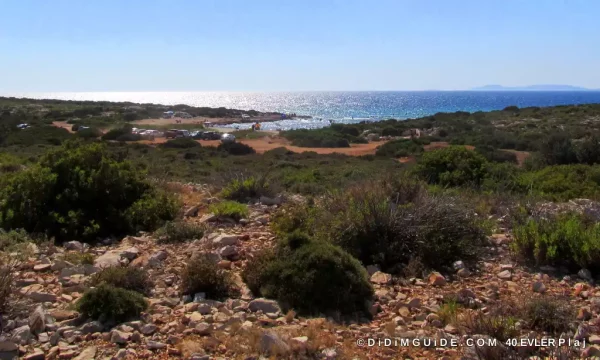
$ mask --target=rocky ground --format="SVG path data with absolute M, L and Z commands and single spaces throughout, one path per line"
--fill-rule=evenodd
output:
M 293 312 L 283 313 L 275 301 L 254 298 L 238 275 L 248 259 L 259 250 L 272 245 L 275 239 L 269 228 L 270 216 L 280 206 L 264 198 L 265 204 L 250 205 L 250 217 L 239 222 L 211 222 L 211 215 L 203 213 L 203 206 L 189 209 L 187 221 L 207 223 L 210 229 L 203 238 L 189 243 L 169 245 L 158 244 L 151 234 L 141 234 L 95 247 L 72 241 L 60 246 L 32 246 L 30 255 L 15 271 L 17 291 L 11 299 L 14 306 L 10 314 L 4 318 L 0 344 L 0 359 L 137 359 L 247 359 L 272 358 L 361 359 L 415 359 L 504 358 L 480 355 L 466 340 L 487 337 L 444 322 L 440 309 L 447 297 L 452 296 L 463 305 L 483 312 L 501 303 L 509 304 L 541 293 L 566 297 L 576 312 L 573 319 L 576 332 L 565 334 L 566 338 L 585 340 L 585 347 L 571 346 L 563 350 L 564 358 L 599 356 L 600 291 L 587 271 L 583 270 L 576 274 L 562 274 L 560 269 L 547 268 L 531 270 L 516 264 L 509 251 L 510 234 L 502 231 L 490 237 L 486 256 L 476 268 L 468 269 L 460 262 L 455 263 L 456 272 L 448 274 L 432 273 L 425 278 L 397 279 L 372 267 L 368 269 L 376 291 L 376 301 L 372 306 L 373 320 L 341 324 L 325 318 L 299 318 Z M 155 285 L 149 300 L 150 306 L 140 319 L 113 326 L 80 318 L 73 305 L 84 291 L 86 278 L 106 266 L 129 266 L 147 268 Z M 205 299 L 202 293 L 193 297 L 181 297 L 180 290 L 182 268 L 190 257 L 199 252 L 212 252 L 219 258 L 219 266 L 233 272 L 242 291 L 240 298 L 217 301 Z M 420 339 L 420 345 L 369 346 L 368 339 Z M 93 265 L 75 265 L 65 260 L 65 254 L 93 254 Z M 426 339 L 455 339 L 461 346 L 425 346 Z M 531 354 L 552 352 L 550 348 L 518 347 L 518 354 L 525 359 Z M 517 338 L 534 338 L 544 335 L 523 329 Z M 364 340 L 366 346 L 356 345 Z M 498 343 L 498 350 L 506 346 Z

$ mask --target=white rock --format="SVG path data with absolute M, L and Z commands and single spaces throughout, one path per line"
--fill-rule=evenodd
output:
M 238 235 L 222 234 L 212 240 L 212 244 L 217 247 L 222 247 L 230 245 L 237 245 L 239 241 Z
M 63 246 L 66 250 L 73 250 L 82 252 L 84 249 L 84 247 L 82 243 L 78 241 L 71 241 L 64 243 Z
M 267 313 L 277 313 L 281 312 L 279 305 L 276 301 L 263 298 L 259 298 L 251 301 L 248 306 L 248 309 L 253 312 L 261 311 L 266 314 Z

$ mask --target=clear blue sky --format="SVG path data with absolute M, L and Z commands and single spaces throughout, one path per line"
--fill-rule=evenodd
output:
M 568 84 L 600 89 L 600 1 L 594 0 L 130 0 L 0 0 L 0 91 L 179 91 L 379 90 L 465 89 L 486 84 L 518 85 L 537 84 Z

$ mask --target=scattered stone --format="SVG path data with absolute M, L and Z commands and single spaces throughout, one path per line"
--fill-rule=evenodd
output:
M 85 334 L 89 334 L 101 332 L 103 331 L 103 327 L 101 323 L 98 321 L 90 321 L 92 322 L 85 323 L 80 329 L 81 333 L 85 335 Z
M 238 251 L 237 251 L 236 247 L 232 246 L 228 245 L 230 246 L 225 246 L 220 249 L 219 251 L 219 255 L 225 258 L 232 258 L 238 255 Z
M 32 333 L 37 334 L 45 331 L 46 325 L 46 313 L 43 307 L 40 304 L 33 312 L 29 317 L 29 327 Z
M 443 275 L 438 272 L 432 272 L 429 276 L 429 284 L 433 286 L 442 286 L 446 284 L 446 280 Z
M 184 215 L 186 217 L 196 217 L 198 214 L 199 209 L 199 205 L 194 205 L 196 206 L 192 206 L 185 210 Z
M 497 274 L 497 276 L 501 279 L 506 280 L 510 280 L 512 277 L 512 273 L 508 270 L 504 270 Z
M 220 248 L 225 246 L 232 245 L 237 245 L 239 241 L 239 239 L 237 235 L 224 234 L 220 234 L 220 235 L 213 239 L 212 242 L 213 245 Z
M 94 260 L 94 266 L 99 268 L 103 268 L 121 266 L 122 252 L 121 250 L 111 250 L 113 251 L 108 251 Z
M 0 341 L 0 359 L 3 360 L 14 360 L 18 359 L 19 352 L 19 348 L 18 345 L 12 342 L 8 341 Z
M 546 287 L 543 282 L 539 281 L 533 283 L 532 288 L 533 292 L 539 293 L 543 293 L 546 291 Z
M 63 246 L 65 249 L 66 250 L 72 250 L 76 251 L 83 252 L 84 248 L 83 244 L 81 242 L 77 241 L 71 241 L 64 243 Z
M 25 325 L 15 329 L 12 336 L 11 341 L 17 344 L 24 345 L 28 343 L 31 338 L 31 331 L 29 325 Z
M 53 303 L 57 301 L 57 297 L 56 295 L 44 292 L 43 292 L 34 291 L 30 293 L 29 292 L 28 297 L 37 302 L 53 302 Z
M 52 264 L 39 264 L 34 266 L 33 270 L 37 272 L 44 272 L 50 270 L 52 266 Z
M 163 349 L 167 347 L 167 345 L 163 343 L 149 340 L 146 344 L 147 348 L 151 350 L 158 350 Z
M 195 332 L 199 335 L 204 336 L 210 335 L 210 334 L 212 331 L 212 326 L 209 324 L 205 322 L 203 322 L 198 324 L 197 324 L 195 328 L 194 327 Z
M 583 307 L 578 310 L 577 319 L 577 320 L 581 320 L 586 321 L 591 319 L 592 315 L 588 307 Z
M 131 261 L 132 260 L 136 258 L 139 255 L 140 251 L 136 247 L 132 247 L 123 251 L 122 256 L 126 258 Z
M 40 349 L 36 349 L 35 348 L 34 353 L 28 355 L 23 358 L 25 360 L 45 360 L 45 356 L 44 352 Z
M 380 271 L 376 271 L 378 272 L 373 273 L 370 279 L 371 282 L 376 284 L 385 285 L 390 284 L 392 280 L 392 276 L 389 274 Z
M 152 335 L 157 330 L 157 326 L 153 324 L 145 324 L 140 328 L 140 332 L 144 335 L 149 336 L 147 335 Z
M 275 205 L 280 205 L 282 202 L 283 201 L 281 197 L 272 198 L 264 196 L 261 196 L 260 198 L 260 202 L 261 204 L 270 206 Z
M 600 344 L 600 336 L 598 335 L 591 335 L 589 338 L 588 342 L 593 345 L 597 345 Z
M 97 347 L 93 346 L 91 346 L 86 348 L 75 358 L 72 360 L 94 360 L 96 355 L 97 349 Z
M 471 273 L 468 269 L 464 268 L 461 269 L 457 271 L 457 273 L 458 276 L 464 278 L 468 277 L 472 274 Z
M 593 279 L 591 272 L 587 269 L 581 269 L 577 274 L 579 277 L 587 281 L 592 281 Z
M 270 332 L 264 332 L 261 338 L 260 344 L 260 348 L 262 353 L 271 354 L 276 354 L 280 355 L 288 353 L 290 350 L 289 345 L 282 340 L 277 334 Z
M 111 333 L 110 341 L 113 343 L 120 344 L 126 344 L 129 340 L 130 339 L 132 334 L 130 333 L 122 332 L 117 330 L 113 330 Z
M 277 313 L 281 312 L 280 308 L 277 302 L 273 300 L 269 300 L 264 298 L 259 298 L 251 301 L 248 305 L 248 309 L 253 312 L 261 311 L 266 314 L 267 313 Z

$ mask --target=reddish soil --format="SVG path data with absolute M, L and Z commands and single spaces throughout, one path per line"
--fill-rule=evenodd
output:
M 245 144 L 255 149 L 257 153 L 261 154 L 267 151 L 280 147 L 285 147 L 291 151 L 300 153 L 302 152 L 313 151 L 320 154 L 326 154 L 337 153 L 355 156 L 374 154 L 377 147 L 383 144 L 385 142 L 373 142 L 366 144 L 351 144 L 351 148 L 311 148 L 294 146 L 290 145 L 288 140 L 280 137 L 266 137 L 259 139 L 239 139 L 235 141 Z M 204 146 L 218 146 L 221 142 L 218 140 L 213 140 L 209 141 L 201 140 L 196 140 Z M 151 144 L 158 144 L 168 141 L 164 138 L 157 138 L 151 141 L 149 140 L 140 141 L 140 143 Z

